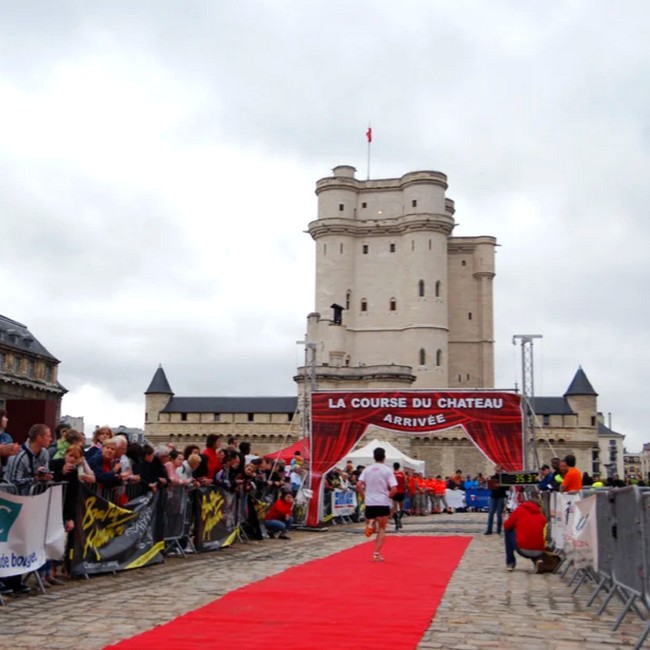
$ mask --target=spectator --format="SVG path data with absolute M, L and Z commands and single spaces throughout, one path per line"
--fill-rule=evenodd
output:
M 104 426 L 102 427 L 97 427 L 94 432 L 93 437 L 93 443 L 89 450 L 86 453 L 86 459 L 90 465 L 94 455 L 101 456 L 102 444 L 113 437 L 113 433 L 110 427 Z
M 556 486 L 557 484 L 554 479 L 554 473 L 548 465 L 544 464 L 540 469 L 540 480 L 538 484 L 538 488 L 540 492 L 546 492 L 556 490 Z
M 105 439 L 100 454 L 96 453 L 90 457 L 88 464 L 93 472 L 100 487 L 114 487 L 122 484 L 122 479 L 119 461 L 116 457 L 117 443 L 114 439 Z
M 201 455 L 201 463 L 194 472 L 194 478 L 198 480 L 202 486 L 211 484 L 214 476 L 221 468 L 221 460 L 218 454 L 218 449 L 220 437 L 215 434 L 209 434 L 206 439 L 206 446 Z
M 44 424 L 35 424 L 29 430 L 27 440 L 21 447 L 12 464 L 9 479 L 21 494 L 28 494 L 31 486 L 37 482 L 46 482 L 52 480 L 52 474 L 49 469 L 49 455 L 47 449 L 52 439 L 50 428 Z
M 182 484 L 191 485 L 198 485 L 198 481 L 193 476 L 193 472 L 199 465 L 201 461 L 199 453 L 191 453 L 189 457 L 183 460 L 181 464 L 176 469 L 176 474 L 182 482 Z
M 544 532 L 547 521 L 541 510 L 539 503 L 535 498 L 520 504 L 505 522 L 504 527 L 505 535 L 504 535 L 506 559 L 506 566 L 508 571 L 513 571 L 516 565 L 515 553 L 532 561 L 538 574 L 554 570 L 557 565 L 556 559 L 545 563 L 544 556 L 545 543 Z
M 51 461 L 51 467 L 55 481 L 67 483 L 64 495 L 63 511 L 64 527 L 67 534 L 66 551 L 64 557 L 64 569 L 66 576 L 70 577 L 70 564 L 71 550 L 73 546 L 73 536 L 80 482 L 91 484 L 95 482 L 94 474 L 84 459 L 82 444 L 68 446 L 63 458 L 56 458 Z M 46 575 L 42 578 L 51 585 L 62 584 L 54 575 Z
M 563 476 L 560 470 L 560 457 L 554 457 L 550 460 L 554 485 L 553 490 L 558 491 L 563 480 Z
M 69 446 L 74 445 L 83 445 L 83 435 L 79 432 L 68 427 L 63 430 L 63 431 L 56 444 L 56 448 L 55 453 L 50 455 L 50 460 L 58 459 L 62 459 L 65 457 L 65 453 Z M 51 447 L 47 449 L 49 454 Z
M 6 430 L 8 423 L 7 413 L 5 409 L 0 409 L 0 459 L 2 467 L 0 469 L 0 478 L 2 477 L 2 473 L 7 464 L 8 458 L 16 455 L 20 449 L 20 445 L 14 442 L 12 437 Z
M 71 426 L 65 422 L 60 422 L 55 429 L 54 436 L 52 441 L 48 447 L 48 453 L 51 461 L 53 459 L 59 449 L 59 443 L 64 437 L 67 431 L 71 429 Z M 61 455 L 60 458 L 64 458 Z
M 497 520 L 496 528 L 497 535 L 501 535 L 505 499 L 507 495 L 507 487 L 499 485 L 499 475 L 502 470 L 501 465 L 496 465 L 494 474 L 488 483 L 490 489 L 489 508 L 487 528 L 484 534 L 491 535 L 493 531 L 493 525 L 495 513 Z
M 582 473 L 576 467 L 576 459 L 574 455 L 568 454 L 560 463 L 560 472 L 562 473 L 563 477 L 562 483 L 560 487 L 560 492 L 574 492 L 582 490 Z
M 264 525 L 270 538 L 274 538 L 278 534 L 278 539 L 290 539 L 286 532 L 290 527 L 293 520 L 292 517 L 293 504 L 294 498 L 290 492 L 284 492 L 280 497 L 270 508 L 264 520 Z
M 135 471 L 140 477 L 142 484 L 147 485 L 153 491 L 157 490 L 159 486 L 166 486 L 168 481 L 167 473 L 159 457 L 155 455 L 154 448 L 147 444 L 143 446 L 142 450 L 143 456 L 141 462 L 136 466 Z

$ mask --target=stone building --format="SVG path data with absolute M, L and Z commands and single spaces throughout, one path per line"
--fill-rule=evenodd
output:
M 10 422 L 8 429 L 16 441 L 23 441 L 32 424 L 44 422 L 54 429 L 60 414 L 62 397 L 67 391 L 57 380 L 59 361 L 33 336 L 26 325 L 0 315 L 0 407 L 7 409 Z
M 303 434 L 302 412 L 306 410 L 310 390 L 417 389 L 476 389 L 494 387 L 493 292 L 495 237 L 453 237 L 455 205 L 445 194 L 448 180 L 443 173 L 430 171 L 411 172 L 393 179 L 357 180 L 353 166 L 338 166 L 331 176 L 317 181 L 318 213 L 308 230 L 316 245 L 315 311 L 307 317 L 306 362 L 296 373 L 297 397 L 180 397 L 173 394 L 162 367 L 157 370 L 146 392 L 145 432 L 148 440 L 202 443 L 209 432 L 252 440 L 254 450 L 263 454 L 294 442 Z M 591 472 L 600 459 L 597 394 L 580 368 L 563 397 L 537 397 L 534 404 L 539 420 L 537 443 L 541 464 L 555 455 L 576 454 L 579 468 Z M 458 428 L 425 435 L 408 436 L 370 427 L 367 436 L 390 440 L 408 455 L 426 460 L 428 473 L 447 475 L 460 468 L 465 474 L 491 471 L 492 466 Z
M 354 167 L 342 165 L 333 169 L 333 176 L 317 181 L 318 218 L 309 224 L 309 233 L 315 241 L 316 255 L 315 311 L 307 317 L 307 341 L 312 347 L 309 372 L 302 371 L 295 377 L 300 387 L 306 376 L 321 389 L 410 388 L 482 388 L 494 386 L 493 319 L 494 236 L 453 237 L 455 202 L 445 196 L 447 177 L 438 171 L 410 172 L 397 179 L 356 180 Z
M 224 443 L 228 436 L 237 436 L 243 440 L 250 440 L 256 453 L 265 453 L 276 450 L 297 441 L 301 434 L 300 421 L 295 417 L 298 401 L 296 396 L 270 397 L 183 397 L 174 395 L 163 368 L 158 367 L 145 393 L 145 437 L 151 443 L 173 442 L 180 448 L 189 443 L 203 445 L 208 434 L 214 433 L 222 436 Z

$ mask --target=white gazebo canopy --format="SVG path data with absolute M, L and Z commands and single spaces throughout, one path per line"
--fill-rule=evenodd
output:
M 403 468 L 407 468 L 420 473 L 425 474 L 425 461 L 411 458 L 402 452 L 389 442 L 375 439 L 362 447 L 347 454 L 336 466 L 339 468 L 344 468 L 346 464 L 347 460 L 351 460 L 355 466 L 360 465 L 368 466 L 374 462 L 373 452 L 375 448 L 380 447 L 384 448 L 386 453 L 385 463 L 392 467 L 392 462 L 399 462 Z

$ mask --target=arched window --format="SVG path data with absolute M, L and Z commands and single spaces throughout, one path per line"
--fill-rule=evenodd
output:
M 424 348 L 419 349 L 419 365 L 422 366 L 426 365 L 426 352 Z
M 439 348 L 436 352 L 436 366 L 439 367 L 442 365 L 442 350 L 440 349 Z
M 390 311 L 396 311 L 397 302 L 395 298 L 391 298 L 389 302 L 389 307 Z
M 365 298 L 361 300 L 360 304 L 360 308 L 361 312 L 367 312 L 368 308 L 368 304 L 366 299 Z
M 345 308 L 346 310 L 350 310 L 351 298 L 351 292 L 349 289 L 346 293 Z
M 418 283 L 418 296 L 420 297 L 424 297 L 425 293 L 425 285 L 424 280 L 420 279 Z
M 438 279 L 435 284 L 435 297 L 440 297 L 441 293 L 441 283 Z

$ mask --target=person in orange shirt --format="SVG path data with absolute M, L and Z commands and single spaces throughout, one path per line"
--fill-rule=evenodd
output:
M 560 492 L 574 492 L 582 490 L 582 472 L 576 468 L 576 459 L 574 455 L 568 454 L 560 463 L 560 472 L 563 476 L 563 480 L 560 486 Z

